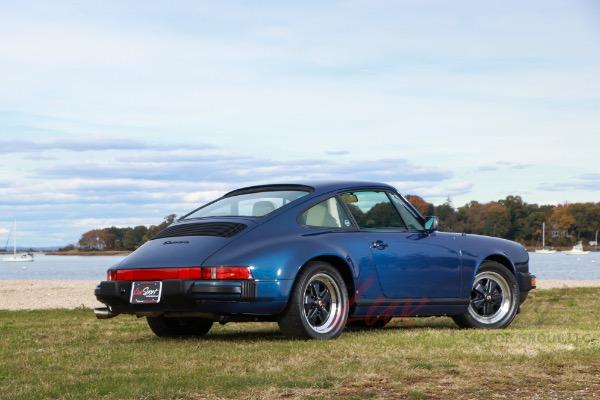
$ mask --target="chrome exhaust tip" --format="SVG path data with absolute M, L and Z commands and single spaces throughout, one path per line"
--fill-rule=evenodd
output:
M 105 307 L 101 308 L 96 308 L 94 309 L 94 313 L 97 319 L 109 319 L 117 316 L 118 314 L 112 312 L 109 308 Z

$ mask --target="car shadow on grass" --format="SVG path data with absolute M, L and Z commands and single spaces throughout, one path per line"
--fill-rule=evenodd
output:
M 267 341 L 275 342 L 278 341 L 283 342 L 291 340 L 286 337 L 278 330 L 274 330 L 272 331 L 237 331 L 227 332 L 227 331 L 209 334 L 201 339 L 205 341 L 222 342 L 234 341 L 237 342 L 244 342 Z
M 432 319 L 393 319 L 388 325 L 383 328 L 360 328 L 347 326 L 342 334 L 342 338 L 345 333 L 376 332 L 394 332 L 399 334 L 403 332 L 425 330 L 457 330 L 461 329 L 449 319 L 440 318 Z M 244 341 L 248 342 L 253 341 L 282 341 L 299 340 L 297 339 L 291 339 L 283 335 L 278 329 L 268 330 L 243 330 L 243 325 L 241 324 L 240 330 L 231 331 L 223 330 L 216 332 L 209 332 L 209 334 L 201 339 L 207 341 Z
M 425 318 L 393 318 L 385 327 L 381 328 L 370 326 L 363 327 L 359 326 L 348 326 L 344 329 L 349 332 L 372 331 L 408 331 L 413 330 L 436 329 L 442 330 L 447 329 L 456 330 L 460 329 L 450 318 L 442 317 L 429 317 Z
M 135 341 L 142 342 L 168 342 L 172 341 L 181 342 L 181 341 L 192 342 L 198 341 L 205 342 L 255 342 L 259 341 L 278 342 L 283 342 L 291 340 L 286 337 L 278 330 L 268 331 L 239 331 L 235 331 L 229 331 L 209 332 L 206 336 L 198 337 L 184 337 L 162 338 L 148 335 L 142 338 L 139 338 Z
M 215 342 L 255 342 L 259 341 L 268 342 L 283 342 L 303 339 L 292 339 L 285 336 L 277 329 L 269 330 L 264 329 L 257 330 L 255 325 L 246 331 L 240 323 L 240 327 L 230 330 L 226 328 L 218 328 L 203 337 L 158 338 L 153 336 L 139 340 L 146 341 L 192 341 Z M 450 330 L 456 331 L 461 329 L 449 320 L 440 319 L 438 320 L 423 320 L 399 319 L 393 320 L 384 328 L 362 327 L 346 327 L 342 336 L 346 333 L 350 334 L 373 333 L 379 332 L 384 333 L 399 333 L 413 331 L 437 330 L 442 331 Z

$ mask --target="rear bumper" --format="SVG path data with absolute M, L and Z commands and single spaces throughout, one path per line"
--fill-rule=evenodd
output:
M 106 305 L 111 313 L 120 314 L 154 315 L 164 313 L 202 313 L 215 316 L 243 314 L 259 315 L 280 313 L 287 303 L 279 297 L 257 297 L 257 286 L 264 286 L 268 290 L 275 282 L 257 282 L 253 280 L 237 281 L 204 281 L 182 280 L 164 280 L 162 286 L 162 294 L 160 303 L 154 304 L 130 304 L 131 281 L 103 281 L 95 288 L 95 295 L 98 300 Z

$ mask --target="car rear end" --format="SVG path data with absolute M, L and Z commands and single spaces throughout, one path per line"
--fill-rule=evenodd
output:
M 167 313 L 189 313 L 208 314 L 238 313 L 244 311 L 244 307 L 235 307 L 241 303 L 253 302 L 256 298 L 256 283 L 252 276 L 251 266 L 226 266 L 198 267 L 143 268 L 109 269 L 106 281 L 100 282 L 95 291 L 96 298 L 106 305 L 106 309 L 97 310 L 96 315 L 102 318 L 120 314 L 153 315 Z
M 155 238 L 142 246 L 115 267 L 108 270 L 106 280 L 99 283 L 95 291 L 96 298 L 106 306 L 95 311 L 98 318 L 108 318 L 121 314 L 150 315 L 184 313 L 192 313 L 218 318 L 223 315 L 234 315 L 257 311 L 262 312 L 260 304 L 255 304 L 256 297 L 256 282 L 252 273 L 253 266 L 247 265 L 222 265 L 206 266 L 201 263 L 220 249 L 229 244 L 245 231 L 255 228 L 256 222 L 241 219 L 222 221 L 199 221 L 176 224 L 166 229 Z

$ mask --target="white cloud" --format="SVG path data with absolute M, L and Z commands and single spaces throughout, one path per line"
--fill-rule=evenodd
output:
M 93 229 L 99 229 L 111 227 L 115 226 L 120 228 L 125 227 L 135 226 L 142 225 L 148 226 L 150 224 L 148 220 L 143 218 L 120 218 L 116 219 L 112 218 L 86 218 L 84 219 L 72 221 L 69 225 L 74 228 L 81 229 L 79 230 L 85 231 Z M 159 223 L 160 221 L 155 222 Z
M 211 201 L 220 197 L 226 193 L 223 191 L 204 191 L 200 192 L 192 192 L 184 194 L 182 196 L 183 201 L 187 203 L 194 204 L 202 204 Z
M 471 192 L 473 185 L 471 182 L 462 181 L 451 181 L 433 185 L 429 185 L 423 182 L 398 182 L 392 183 L 402 194 L 406 195 L 411 194 L 418 195 L 424 198 L 428 201 L 437 204 L 444 202 L 447 197 L 451 197 L 465 195 Z
M 91 223 L 127 221 L 154 223 L 169 212 L 180 213 L 237 186 L 258 182 L 310 178 L 372 179 L 395 182 L 402 192 L 420 194 L 430 201 L 440 201 L 450 194 L 457 205 L 472 199 L 493 200 L 510 193 L 529 192 L 527 201 L 564 200 L 565 194 L 547 188 L 578 189 L 569 191 L 570 200 L 597 200 L 596 180 L 579 178 L 577 187 L 561 184 L 594 169 L 597 162 L 598 93 L 600 89 L 597 23 L 584 3 L 547 1 L 541 14 L 538 5 L 509 2 L 483 4 L 468 2 L 445 4 L 350 1 L 338 2 L 256 4 L 179 2 L 176 8 L 164 4 L 104 3 L 0 4 L 0 219 L 22 218 L 31 243 L 53 237 L 76 239 L 80 232 L 71 222 L 84 219 Z

